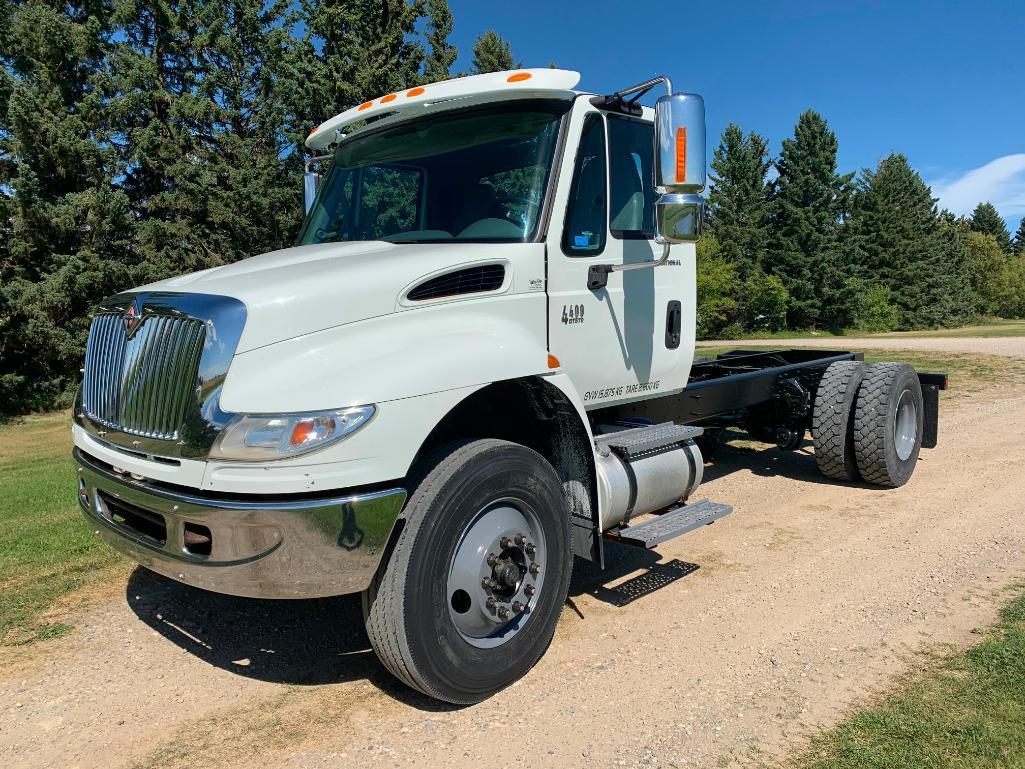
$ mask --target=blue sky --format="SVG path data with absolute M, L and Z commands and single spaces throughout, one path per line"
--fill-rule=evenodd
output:
M 803 110 L 812 107 L 825 116 L 840 140 L 840 169 L 848 171 L 874 165 L 893 150 L 905 153 L 945 206 L 967 214 L 979 200 L 990 199 L 1006 218 L 1012 233 L 1025 213 L 1025 0 L 869 2 L 716 2 L 573 0 L 523 0 L 507 4 L 462 0 L 450 0 L 456 23 L 454 41 L 461 52 L 457 67 L 468 69 L 473 38 L 492 27 L 511 42 L 514 54 L 529 67 L 552 63 L 582 72 L 581 88 L 605 93 L 663 72 L 671 76 L 677 90 L 696 91 L 706 98 L 710 153 L 730 120 L 767 136 L 775 153 Z

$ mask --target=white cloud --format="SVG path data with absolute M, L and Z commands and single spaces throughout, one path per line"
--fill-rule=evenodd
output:
M 934 195 L 939 198 L 939 206 L 950 210 L 957 214 L 970 214 L 978 203 L 988 201 L 994 205 L 1002 216 L 1008 219 L 1015 219 L 1025 214 L 1025 152 L 1000 157 L 978 168 L 973 169 L 959 176 L 945 176 L 930 183 Z

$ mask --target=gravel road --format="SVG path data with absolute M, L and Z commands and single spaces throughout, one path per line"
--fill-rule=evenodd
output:
M 785 348 L 792 347 L 811 347 L 821 349 L 869 348 L 891 350 L 916 350 L 943 353 L 968 353 L 994 355 L 1008 357 L 1025 358 L 1025 337 L 901 337 L 839 337 L 719 341 L 698 342 L 698 347 L 734 347 L 738 348 L 765 347 Z
M 925 452 L 911 484 L 894 492 L 830 483 L 818 475 L 809 448 L 793 453 L 728 446 L 707 470 L 702 494 L 736 506 L 728 518 L 651 552 L 609 546 L 613 570 L 602 575 L 580 563 L 553 647 L 527 678 L 482 705 L 459 709 L 441 706 L 393 684 L 368 649 L 357 598 L 277 603 L 228 598 L 181 586 L 140 569 L 124 571 L 97 608 L 75 617 L 72 636 L 0 656 L 0 765 L 9 769 L 220 766 L 305 768 L 443 766 L 458 769 L 494 766 L 553 767 L 715 767 L 771 758 L 798 745 L 811 733 L 892 683 L 923 651 L 944 643 L 970 643 L 973 629 L 993 621 L 1004 588 L 1022 579 L 1025 553 L 1024 391 L 1005 387 L 943 397 L 940 448 Z M 923 345 L 950 344 L 996 354 L 1025 354 L 1022 340 L 927 339 Z M 661 588 L 630 602 L 646 581 Z

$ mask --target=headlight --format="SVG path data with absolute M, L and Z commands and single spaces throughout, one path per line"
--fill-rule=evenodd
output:
M 238 415 L 231 420 L 212 447 L 210 458 L 243 460 L 278 459 L 301 454 L 325 447 L 346 437 L 368 422 L 375 412 L 375 406 L 369 405 L 336 410 L 306 413 L 269 415 Z

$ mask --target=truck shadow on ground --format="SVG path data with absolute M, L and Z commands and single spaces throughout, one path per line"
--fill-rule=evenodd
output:
M 126 601 L 142 622 L 168 640 L 212 666 L 258 680 L 293 685 L 318 685 L 365 680 L 395 699 L 422 710 L 437 711 L 452 708 L 410 690 L 397 682 L 381 665 L 371 647 L 364 628 L 360 596 L 354 595 L 312 600 L 259 600 L 222 595 L 182 584 L 139 567 L 132 573 L 126 587 Z M 584 617 L 575 599 L 586 594 L 615 607 L 623 607 L 699 570 L 700 565 L 678 560 L 664 561 L 657 552 L 606 542 L 606 570 L 579 558 L 575 561 L 568 602 L 569 609 Z M 715 462 L 705 468 L 706 481 L 743 470 L 766 476 L 782 475 L 817 483 L 836 483 L 820 475 L 809 447 L 788 453 L 771 448 L 761 450 L 724 443 L 717 453 Z
M 288 600 L 259 600 L 224 595 L 185 585 L 139 567 L 131 574 L 126 587 L 126 601 L 139 619 L 147 626 L 186 651 L 213 666 L 243 676 L 269 682 L 303 686 L 366 681 L 397 700 L 422 710 L 437 711 L 452 708 L 402 686 L 383 668 L 372 649 L 364 628 L 360 595 L 352 595 L 320 599 Z
M 820 472 L 816 463 L 811 440 L 805 439 L 799 447 L 793 450 L 783 450 L 767 444 L 755 444 L 758 448 L 748 445 L 747 435 L 741 434 L 721 442 L 710 462 L 707 456 L 703 476 L 703 482 L 709 482 L 744 470 L 761 477 L 784 477 L 803 482 L 836 486 L 842 485 L 854 488 L 878 489 L 879 487 L 861 482 L 838 481 L 825 476 Z M 700 488 L 696 496 L 702 496 Z
M 139 567 L 132 572 L 126 587 L 126 601 L 142 623 L 182 649 L 213 666 L 243 676 L 269 682 L 305 686 L 366 681 L 397 700 L 422 710 L 442 711 L 456 708 L 426 697 L 399 684 L 383 667 L 372 650 L 364 628 L 360 595 L 304 600 L 259 600 L 224 595 L 185 585 Z M 658 553 L 609 543 L 606 549 L 607 570 L 576 558 L 570 589 L 569 608 L 580 614 L 573 599 L 585 593 L 620 607 L 684 574 L 677 562 L 661 563 Z M 646 593 L 634 578 L 613 588 L 607 586 L 640 569 L 649 576 Z

